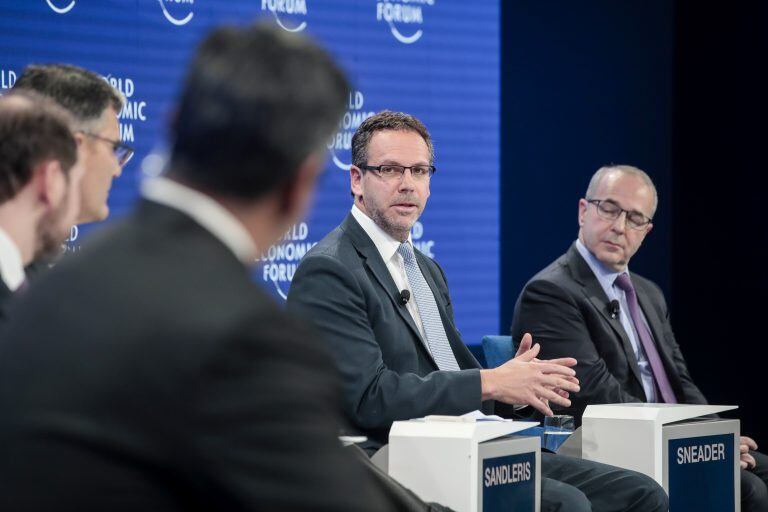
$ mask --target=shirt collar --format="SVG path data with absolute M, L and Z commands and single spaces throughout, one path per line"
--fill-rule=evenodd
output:
M 159 177 L 145 180 L 141 186 L 141 192 L 143 197 L 152 201 L 172 208 L 186 214 L 207 230 L 231 250 L 240 261 L 249 266 L 254 265 L 257 255 L 257 248 L 251 236 L 241 222 L 218 202 L 203 193 L 166 178 Z
M 351 212 L 353 216 L 373 242 L 382 258 L 385 262 L 390 261 L 399 248 L 401 242 L 397 240 L 387 233 L 370 218 L 364 213 L 353 203 Z M 409 231 L 408 242 L 411 242 L 411 235 Z
M 26 279 L 21 253 L 18 247 L 2 228 L 0 228 L 0 277 L 11 291 L 17 290 Z
M 619 275 L 623 273 L 629 273 L 628 267 L 621 272 L 617 272 L 609 268 L 596 258 L 596 257 L 592 252 L 588 250 L 581 240 L 577 239 L 576 244 L 577 249 L 589 266 L 605 290 L 607 284 L 609 288 L 614 286 L 614 282 Z

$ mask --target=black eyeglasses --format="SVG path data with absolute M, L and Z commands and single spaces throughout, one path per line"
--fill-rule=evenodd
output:
M 119 165 L 122 167 L 127 164 L 132 157 L 135 151 L 132 147 L 118 140 L 114 140 L 107 138 L 88 132 L 81 132 L 85 135 L 104 142 L 111 144 Z
M 623 211 L 627 213 L 625 223 L 632 229 L 640 230 L 649 225 L 652 219 L 637 211 L 631 211 L 623 209 L 617 204 L 611 200 L 605 200 L 587 199 L 588 203 L 595 205 L 598 215 L 608 220 L 614 221 L 619 218 Z
M 374 171 L 377 175 L 386 180 L 401 179 L 404 175 L 406 170 L 410 169 L 412 177 L 416 180 L 427 180 L 434 174 L 436 170 L 435 166 L 427 165 L 406 166 L 386 164 L 386 165 L 373 166 L 365 165 L 359 167 L 364 170 Z

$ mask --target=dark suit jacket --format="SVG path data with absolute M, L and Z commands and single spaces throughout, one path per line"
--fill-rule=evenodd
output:
M 618 318 L 612 319 L 608 307 L 608 299 L 595 275 L 574 244 L 566 253 L 535 276 L 527 283 L 516 304 L 512 327 L 512 335 L 517 341 L 526 332 L 531 332 L 534 341 L 541 344 L 540 358 L 574 357 L 579 361 L 576 369 L 582 391 L 571 396 L 572 407 L 563 411 L 579 419 L 588 404 L 636 402 L 647 401 L 642 385 L 638 366 L 630 341 Z M 680 349 L 673 334 L 664 297 L 658 286 L 637 274 L 631 273 L 639 303 L 647 320 L 676 397 L 680 403 L 705 404 L 706 400 L 691 379 Z
M 0 279 L 0 322 L 4 322 L 6 315 L 6 310 L 8 306 L 8 302 L 11 298 L 13 294 L 2 279 Z
M 117 511 L 224 510 L 355 510 L 388 509 L 387 503 L 356 460 L 341 449 L 336 437 L 342 423 L 336 374 L 323 346 L 315 343 L 315 336 L 277 308 L 265 293 L 250 281 L 247 268 L 217 239 L 183 213 L 144 200 L 133 217 L 48 273 L 21 299 L 0 341 L 0 510 L 106 510 Z
M 340 226 L 329 234 L 306 254 L 293 278 L 287 306 L 315 324 L 329 345 L 342 377 L 345 409 L 361 432 L 369 437 L 369 443 L 364 446 L 370 451 L 386 443 L 391 422 L 436 414 L 461 414 L 481 408 L 480 366 L 462 341 L 456 328 L 447 285 L 442 269 L 432 260 L 416 251 L 418 264 L 435 297 L 449 342 L 462 371 L 439 371 L 406 307 L 400 304 L 400 294 L 374 243 L 350 213 Z

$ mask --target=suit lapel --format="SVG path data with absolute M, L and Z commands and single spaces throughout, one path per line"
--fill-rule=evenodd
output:
M 0 300 L 1 300 L 12 295 L 11 291 L 3 280 L 0 277 Z
M 641 389 L 643 389 L 640 373 L 635 354 L 628 336 L 621 323 L 619 317 L 612 318 L 608 308 L 609 300 L 596 277 L 589 266 L 573 244 L 568 252 L 568 262 L 572 275 L 582 286 L 582 291 L 588 299 L 601 315 L 618 337 L 621 346 L 629 365 L 631 371 Z
M 3 306 L 5 302 L 11 298 L 12 293 L 5 283 L 1 277 L 0 279 L 0 318 L 4 317 L 3 310 Z
M 393 304 L 395 311 L 408 326 L 415 337 L 421 341 L 421 347 L 432 362 L 437 367 L 426 345 L 426 341 L 422 337 L 409 312 L 400 302 L 400 292 L 374 243 L 350 213 L 342 224 L 342 228 L 349 236 L 352 243 L 365 262 L 371 273 L 385 291 Z

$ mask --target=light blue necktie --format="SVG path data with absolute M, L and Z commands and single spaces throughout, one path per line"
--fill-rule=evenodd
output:
M 398 251 L 404 261 L 404 265 L 413 296 L 416 302 L 427 340 L 427 344 L 432 356 L 440 370 L 456 370 L 460 369 L 448 341 L 437 305 L 434 296 L 417 263 L 412 245 L 408 241 L 400 244 Z

